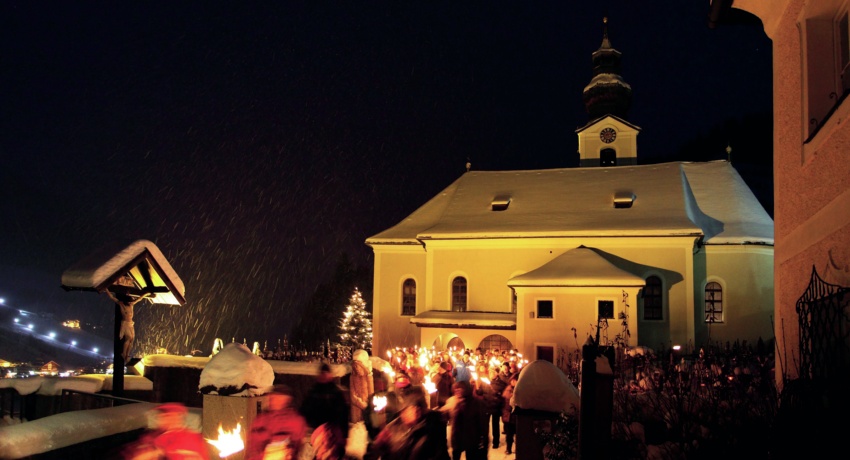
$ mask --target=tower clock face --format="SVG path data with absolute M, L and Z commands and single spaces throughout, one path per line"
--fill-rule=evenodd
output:
M 613 142 L 616 138 L 616 131 L 611 128 L 604 128 L 600 133 L 600 137 L 601 141 L 605 143 L 609 143 Z

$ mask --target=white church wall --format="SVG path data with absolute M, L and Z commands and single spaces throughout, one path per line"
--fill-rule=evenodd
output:
M 598 292 L 583 300 L 573 297 L 556 298 L 557 319 L 549 322 L 529 318 L 529 313 L 536 308 L 536 302 L 527 289 L 517 288 L 516 331 L 496 331 L 485 329 L 421 328 L 410 324 L 410 316 L 401 316 L 401 288 L 405 277 L 413 277 L 417 282 L 417 314 L 431 310 L 451 310 L 451 279 L 459 274 L 467 278 L 468 311 L 511 312 L 511 292 L 506 283 L 515 275 L 536 269 L 569 250 L 581 245 L 598 249 L 615 265 L 644 279 L 652 274 L 662 278 L 664 311 L 663 321 L 645 322 L 641 316 L 639 288 L 629 292 L 629 328 L 634 345 L 644 345 L 654 349 L 697 343 L 708 334 L 704 319 L 702 292 L 708 269 L 733 282 L 729 306 L 742 305 L 727 323 L 713 329 L 713 337 L 746 336 L 753 323 L 769 316 L 768 312 L 751 311 L 754 305 L 769 306 L 772 302 L 772 247 L 758 247 L 757 254 L 741 253 L 715 247 L 695 252 L 694 236 L 646 238 L 578 238 L 429 241 L 426 248 L 416 246 L 376 250 L 374 346 L 379 354 L 390 347 L 419 345 L 429 347 L 448 332 L 456 333 L 468 347 L 475 348 L 482 338 L 492 333 L 504 334 L 524 354 L 531 356 L 535 350 L 530 343 L 541 340 L 575 347 L 570 328 L 577 327 L 579 346 L 590 332 L 590 324 L 594 324 Z M 623 289 L 614 289 L 609 294 L 619 309 Z M 582 304 L 586 312 L 566 309 L 561 313 L 560 306 Z M 609 325 L 609 340 L 619 332 L 613 323 Z M 759 329 L 755 337 L 766 332 Z
M 733 342 L 737 340 L 745 340 L 753 346 L 760 337 L 765 341 L 771 340 L 774 336 L 772 319 L 774 299 L 773 282 L 773 248 L 768 246 L 706 246 L 706 271 L 708 280 L 719 279 L 724 288 L 723 296 L 724 320 L 722 324 L 712 324 L 710 334 L 711 341 Z M 699 295 L 698 310 L 704 314 L 704 296 L 705 278 L 698 283 Z M 702 324 L 704 328 L 702 336 L 708 339 L 708 328 L 702 317 Z
M 517 314 L 517 335 L 516 346 L 524 356 L 535 356 L 536 346 L 542 343 L 556 343 L 555 358 L 563 351 L 569 353 L 580 349 L 590 336 L 596 339 L 598 320 L 598 305 L 600 300 L 612 300 L 614 305 L 613 318 L 607 321 L 607 328 L 600 329 L 600 344 L 613 344 L 617 335 L 622 333 L 620 314 L 625 312 L 625 305 L 622 300 L 623 289 L 618 287 L 519 287 L 518 292 L 518 305 L 523 314 Z M 538 300 L 553 300 L 553 318 L 540 318 L 536 312 Z M 630 335 L 627 342 L 633 346 L 638 344 L 638 336 L 636 325 L 629 325 Z M 631 288 L 627 290 L 629 297 L 637 296 L 638 289 Z
M 420 343 L 418 327 L 410 324 L 410 316 L 402 316 L 402 285 L 406 277 L 412 276 L 417 282 L 417 293 L 416 309 L 417 313 L 424 311 L 424 300 L 427 281 L 425 270 L 425 255 L 420 246 L 400 246 L 387 250 L 376 250 L 373 291 L 373 353 L 377 356 L 382 356 L 385 351 L 396 346 L 414 346 Z

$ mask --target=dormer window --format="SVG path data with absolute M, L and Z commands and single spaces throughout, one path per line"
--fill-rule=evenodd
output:
M 494 197 L 491 203 L 491 207 L 492 211 L 503 211 L 507 209 L 511 201 L 511 197 L 508 195 L 498 195 Z
M 633 204 L 636 197 L 633 192 L 616 192 L 614 196 L 614 208 L 631 208 Z

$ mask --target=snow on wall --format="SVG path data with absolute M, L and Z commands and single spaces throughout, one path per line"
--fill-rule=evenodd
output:
M 14 378 L 0 379 L 0 388 L 13 388 L 22 396 L 33 394 L 48 396 L 60 396 L 63 389 L 94 393 L 111 390 L 113 376 L 105 374 L 86 374 L 72 377 L 45 377 L 41 376 L 28 378 Z M 124 389 L 148 391 L 153 389 L 153 381 L 141 376 L 125 375 Z
M 137 403 L 111 408 L 66 412 L 19 424 L 0 427 L 0 458 L 6 459 L 23 458 L 81 443 L 94 439 L 148 427 L 148 412 L 158 405 L 153 403 Z

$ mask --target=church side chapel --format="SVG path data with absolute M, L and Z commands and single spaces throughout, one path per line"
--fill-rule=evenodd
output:
M 606 20 L 601 46 L 592 54 L 593 76 L 582 95 L 590 121 L 576 130 L 580 167 L 542 170 L 480 171 L 470 169 L 398 224 L 366 239 L 374 253 L 373 348 L 376 357 L 395 347 L 517 349 L 525 359 L 558 362 L 578 350 L 590 338 L 598 338 L 601 345 L 644 346 L 658 351 L 678 345 L 686 349 L 727 342 L 772 341 L 774 222 L 729 161 L 679 162 L 640 165 L 636 140 L 641 128 L 627 120 L 632 90 L 620 75 L 620 53 L 610 45 Z

